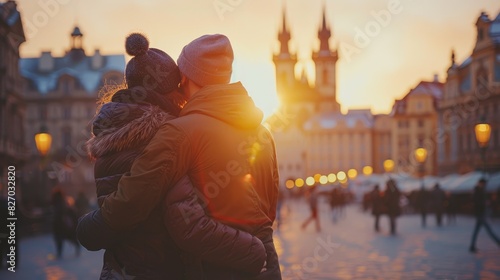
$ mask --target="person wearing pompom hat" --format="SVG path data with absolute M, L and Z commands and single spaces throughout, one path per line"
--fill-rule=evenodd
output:
M 169 192 L 156 198 L 165 197 L 161 204 L 156 204 L 142 221 L 134 228 L 114 230 L 103 218 L 104 197 L 116 195 L 118 182 L 132 167 L 136 158 L 141 154 L 160 128 L 179 115 L 183 98 L 177 89 L 181 78 L 176 62 L 167 54 L 159 49 L 149 48 L 149 41 L 145 36 L 135 33 L 126 38 L 126 50 L 133 58 L 128 62 L 125 72 L 127 88 L 111 93 L 110 102 L 105 101 L 94 119 L 92 129 L 93 135 L 87 144 L 90 156 L 95 159 L 95 173 L 98 201 L 101 208 L 85 215 L 80 220 L 77 229 L 77 237 L 84 247 L 92 251 L 106 249 L 103 266 L 100 279 L 201 279 L 203 272 L 199 263 L 203 260 L 229 270 L 234 270 L 246 275 L 258 275 L 266 258 L 266 251 L 262 242 L 256 237 L 246 232 L 232 228 L 207 216 L 202 206 L 198 203 L 197 196 L 189 178 L 185 176 L 178 181 L 174 181 L 168 186 Z M 155 188 L 151 185 L 146 186 L 135 184 L 145 191 L 155 193 Z
M 233 271 L 203 263 L 203 269 L 206 279 L 281 279 L 278 257 L 274 246 L 272 225 L 275 219 L 279 179 L 274 141 L 272 135 L 261 123 L 263 116 L 241 83 L 230 83 L 234 55 L 230 41 L 226 36 L 218 34 L 200 36 L 184 47 L 177 61 L 181 75 L 181 88 L 188 101 L 181 111 L 178 118 L 161 127 L 140 156 L 136 160 L 129 174 L 120 180 L 116 195 L 106 197 L 103 206 L 103 217 L 114 229 L 129 228 L 135 226 L 149 214 L 162 196 L 168 191 L 163 187 L 178 180 L 185 174 L 189 174 L 196 189 L 200 192 L 209 215 L 226 224 L 253 234 L 263 241 L 268 255 L 262 273 L 256 277 L 244 277 Z

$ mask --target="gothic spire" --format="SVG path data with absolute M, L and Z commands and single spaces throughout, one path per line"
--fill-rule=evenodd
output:
M 288 27 L 286 21 L 286 17 L 285 6 L 283 9 L 283 16 L 282 27 L 280 32 L 278 35 L 278 39 L 280 43 L 280 53 L 283 54 L 289 54 L 289 42 L 291 38 L 291 35 L 288 29 Z
M 318 37 L 320 40 L 320 51 L 330 51 L 329 42 L 329 40 L 331 36 L 331 31 L 327 24 L 326 17 L 326 7 L 324 4 L 323 9 L 322 26 L 318 33 Z

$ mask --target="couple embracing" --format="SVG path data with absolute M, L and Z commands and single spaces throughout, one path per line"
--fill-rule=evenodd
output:
M 126 39 L 126 50 L 132 57 L 125 70 L 126 88 L 111 93 L 93 120 L 92 137 L 87 144 L 90 155 L 95 159 L 95 175 L 99 208 L 80 218 L 77 233 L 79 241 L 89 250 L 105 250 L 101 279 L 281 279 L 278 257 L 273 242 L 272 227 L 275 217 L 279 182 L 274 142 L 270 132 L 261 125 L 263 113 L 256 107 L 241 83 L 230 83 L 233 59 L 233 51 L 228 37 L 218 34 L 201 36 L 184 47 L 176 63 L 167 53 L 154 48 L 149 48 L 149 41 L 143 35 L 135 33 Z

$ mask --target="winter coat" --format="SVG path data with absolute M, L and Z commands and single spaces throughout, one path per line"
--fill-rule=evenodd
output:
M 385 200 L 387 208 L 388 214 L 391 217 L 396 217 L 400 215 L 401 213 L 401 209 L 400 202 L 401 194 L 397 187 L 389 187 L 385 192 Z
M 135 276 L 140 279 L 202 279 L 200 274 L 192 275 L 193 270 L 200 266 L 201 261 L 197 257 L 204 260 L 208 258 L 209 262 L 254 275 L 260 272 L 266 257 L 265 248 L 260 240 L 247 233 L 216 222 L 205 215 L 204 210 L 199 204 L 194 189 L 189 180 L 185 178 L 170 189 L 176 193 L 172 199 L 170 192 L 166 197 L 167 203 L 155 205 L 149 216 L 133 229 L 116 231 L 110 228 L 103 219 L 101 210 L 95 211 L 81 218 L 77 231 L 78 237 L 83 246 L 90 250 L 106 249 L 101 279 L 122 279 Z M 130 170 L 135 160 L 160 127 L 174 118 L 156 106 L 121 102 L 110 102 L 103 106 L 93 124 L 94 137 L 89 140 L 88 147 L 92 157 L 96 158 L 95 171 L 98 201 L 101 207 L 105 196 L 116 191 L 119 181 L 123 175 Z M 193 214 L 188 222 L 182 215 L 189 212 Z M 121 91 L 122 96 L 128 92 Z
M 433 189 L 431 193 L 431 209 L 436 212 L 439 213 L 443 212 L 444 210 L 446 198 L 446 193 L 441 189 Z
M 378 190 L 372 190 L 374 191 L 370 192 L 370 202 L 371 200 L 372 212 L 371 210 L 372 215 L 377 216 L 384 214 L 384 212 L 387 212 L 385 205 L 384 205 L 382 193 Z
M 416 203 L 415 205 L 418 211 L 424 213 L 425 213 L 429 210 L 429 206 L 430 196 L 429 192 L 423 188 L 421 188 L 416 194 Z
M 119 191 L 115 195 L 106 197 L 102 210 L 104 219 L 115 229 L 131 228 L 147 218 L 169 190 L 169 186 L 188 174 L 197 190 L 204 196 L 203 204 L 210 216 L 222 222 L 255 235 L 263 241 L 267 251 L 267 271 L 254 279 L 281 279 L 278 259 L 272 237 L 272 225 L 275 218 L 279 181 L 274 142 L 270 132 L 261 125 L 262 113 L 255 106 L 245 89 L 239 82 L 235 84 L 205 86 L 193 96 L 181 111 L 180 117 L 161 127 L 132 167 L 130 174 L 123 176 L 119 183 Z M 207 279 L 242 279 L 232 271 L 204 263 L 203 268 Z

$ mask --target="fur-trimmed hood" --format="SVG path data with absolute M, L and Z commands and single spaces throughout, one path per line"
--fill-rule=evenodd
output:
M 144 145 L 149 142 L 156 133 L 160 126 L 173 119 L 173 116 L 163 111 L 156 106 L 111 102 L 103 105 L 93 122 L 92 131 L 92 137 L 87 141 L 86 145 L 89 155 L 93 158 L 98 158 L 110 153 L 114 153 L 139 147 Z

